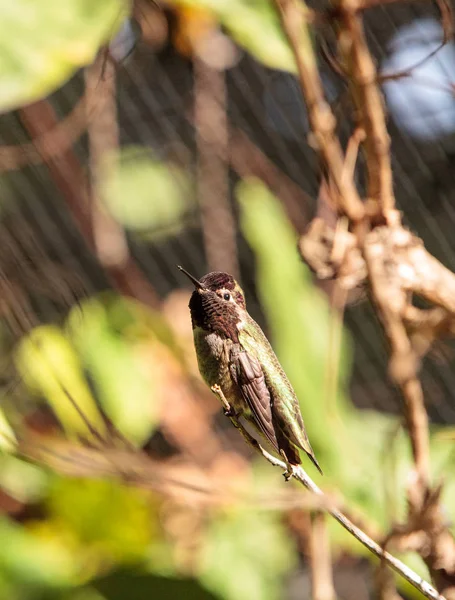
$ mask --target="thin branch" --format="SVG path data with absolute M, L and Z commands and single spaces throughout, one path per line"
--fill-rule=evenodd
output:
M 437 590 L 403 563 L 385 550 L 356 525 L 340 510 L 328 507 L 327 512 L 340 523 L 340 525 L 377 557 L 385 562 L 425 596 L 431 600 L 447 600 L 437 592 Z M 249 445 L 262 454 L 264 458 L 274 466 L 283 469 L 286 478 L 291 469 L 291 475 L 306 488 L 318 496 L 325 497 L 324 492 L 317 486 L 300 465 L 288 465 L 265 450 L 259 443 L 245 428 L 235 414 L 232 413 L 230 406 L 219 386 L 212 386 L 212 391 L 219 399 L 227 415 Z
M 366 165 L 368 173 L 368 198 L 377 202 L 385 218 L 395 205 L 390 154 L 390 140 L 386 125 L 383 101 L 377 80 L 377 74 L 375 66 L 367 45 L 362 19 L 359 9 L 362 4 L 360 0 L 338 0 L 336 6 L 338 10 L 338 47 L 349 77 L 349 82 L 351 94 L 355 107 L 355 113 L 358 126 L 364 130 L 365 136 L 363 146 L 366 157 Z
M 282 24 L 292 49 L 296 63 L 300 82 L 303 91 L 312 132 L 312 140 L 326 167 L 330 178 L 336 187 L 339 194 L 340 207 L 352 221 L 357 222 L 364 217 L 364 208 L 354 183 L 350 178 L 342 178 L 344 158 L 340 143 L 336 135 L 336 120 L 325 98 L 322 84 L 313 50 L 311 37 L 306 18 L 306 6 L 294 0 L 275 0 Z
M 393 569 L 403 577 L 426 597 L 435 600 L 446 600 L 439 594 L 437 590 L 403 563 L 388 552 L 383 550 L 381 546 L 375 542 L 359 528 L 354 524 L 341 512 L 337 510 L 329 509 L 329 514 L 339 522 L 342 527 L 352 535 L 371 552 L 376 556 L 384 561 Z M 303 485 L 308 489 L 318 495 L 325 495 L 322 491 L 311 479 L 300 466 L 295 466 L 293 470 L 293 476 Z M 278 465 L 282 468 L 286 468 L 286 464 L 282 463 Z

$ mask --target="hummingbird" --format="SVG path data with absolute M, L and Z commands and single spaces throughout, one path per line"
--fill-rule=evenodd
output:
M 198 279 L 179 266 L 178 267 L 195 286 L 189 302 L 195 347 L 200 374 L 210 388 L 219 387 L 229 405 L 227 416 L 242 417 L 253 426 L 255 430 L 267 440 L 274 450 L 284 458 L 288 467 L 287 476 L 292 475 L 292 465 L 301 464 L 299 449 L 304 450 L 321 474 L 321 469 L 311 446 L 306 432 L 297 397 L 267 338 L 260 327 L 247 312 L 243 290 L 232 276 L 224 272 L 211 272 Z

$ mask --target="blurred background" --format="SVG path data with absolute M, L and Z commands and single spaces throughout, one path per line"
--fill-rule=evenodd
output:
M 253 454 L 227 420 L 200 379 L 194 353 L 188 303 L 191 290 L 177 263 L 199 277 L 211 270 L 229 271 L 240 281 L 250 313 L 265 330 L 297 392 L 313 448 L 326 476 L 322 479 L 308 464 L 308 472 L 330 494 L 343 500 L 374 537 L 380 540 L 403 515 L 410 455 L 400 418 L 400 397 L 386 379 L 387 349 L 373 311 L 362 289 L 347 300 L 344 330 L 331 304 L 331 286 L 317 284 L 297 253 L 297 241 L 316 213 L 320 171 L 308 138 L 308 121 L 290 55 L 271 4 L 266 0 L 184 0 L 167 4 L 141 0 L 128 7 L 120 0 L 72 0 L 63 6 L 55 0 L 0 0 L 0 385 L 0 598 L 11 600 L 138 600 L 154 598 L 289 600 L 311 598 L 310 576 L 315 526 L 311 501 L 295 484 L 285 485 L 278 471 Z M 407 223 L 447 267 L 455 271 L 454 203 L 455 143 L 455 49 L 451 39 L 445 43 L 439 10 L 429 2 L 372 8 L 364 14 L 369 43 L 378 63 L 389 113 L 397 201 Z M 449 520 L 455 513 L 452 440 L 455 416 L 454 346 L 440 343 L 425 360 L 422 377 L 431 421 L 434 478 L 446 477 L 445 503 Z M 375 598 L 376 564 L 337 524 L 328 523 L 334 590 L 321 600 Z M 333 52 L 333 41 L 322 26 L 315 36 L 326 93 L 338 118 L 340 137 L 345 143 L 353 128 L 344 82 L 325 58 Z M 419 596 L 399 580 L 399 593 L 408 599 Z M 427 577 L 418 557 L 408 556 L 407 563 Z

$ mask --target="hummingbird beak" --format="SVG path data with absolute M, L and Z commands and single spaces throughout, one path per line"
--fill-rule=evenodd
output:
M 177 265 L 177 268 L 187 276 L 195 286 L 198 289 L 202 290 L 206 290 L 206 288 L 201 282 L 182 267 L 179 265 Z

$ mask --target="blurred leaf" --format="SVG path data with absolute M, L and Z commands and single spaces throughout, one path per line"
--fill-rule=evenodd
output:
M 83 576 L 85 580 L 97 573 L 101 566 L 135 562 L 144 558 L 145 552 L 150 542 L 159 532 L 157 505 L 152 494 L 135 488 L 124 486 L 114 481 L 77 480 L 56 478 L 46 503 L 50 515 L 43 526 L 36 524 L 34 531 L 37 535 L 61 538 L 72 552 L 80 567 L 84 567 Z
M 38 587 L 42 586 L 52 588 L 69 585 L 73 581 L 75 574 L 75 566 L 70 554 L 58 538 L 39 539 L 31 534 L 27 529 L 2 517 L 0 521 L 0 539 L 9 541 L 0 545 L 0 572 L 25 584 Z
M 185 191 L 186 184 L 182 173 L 169 165 L 154 160 L 145 154 L 142 148 L 129 147 L 121 151 L 118 162 L 105 179 L 103 197 L 110 212 L 115 218 L 127 228 L 145 231 L 158 232 L 167 232 L 180 224 L 182 216 L 188 207 Z
M 23 379 L 30 389 L 46 398 L 66 432 L 70 436 L 79 436 L 90 437 L 90 432 L 87 422 L 102 435 L 105 431 L 105 422 L 95 403 L 84 377 L 78 357 L 71 345 L 60 329 L 54 326 L 48 325 L 35 328 L 29 335 L 20 342 L 15 354 L 15 360 L 17 368 Z
M 292 52 L 282 31 L 278 14 L 271 0 L 173 0 L 174 4 L 190 9 L 205 10 L 213 13 L 234 39 L 237 42 L 268 67 L 292 72 L 296 71 L 295 63 Z
M 31 503 L 36 502 L 41 499 L 47 489 L 47 482 L 48 478 L 44 471 L 35 465 L 26 462 L 14 456 L 6 455 L 0 457 L 0 487 L 17 500 L 23 503 Z
M 16 437 L 2 409 L 0 409 L 0 451 L 11 452 L 15 450 L 16 444 Z
M 151 365 L 146 373 L 139 354 L 140 348 L 136 340 L 128 334 L 143 323 L 145 315 L 133 303 L 120 298 L 115 298 L 109 303 L 94 299 L 84 302 L 82 306 L 73 310 L 68 321 L 69 334 L 80 354 L 93 380 L 95 388 L 99 393 L 103 409 L 119 431 L 131 441 L 141 444 L 148 438 L 157 424 L 159 409 L 155 378 L 149 376 L 155 365 Z M 149 330 L 149 345 L 151 343 Z
M 202 551 L 200 577 L 202 583 L 226 600 L 237 600 L 241 598 L 253 598 L 257 600 L 277 600 L 283 597 L 284 576 L 295 566 L 295 549 L 289 536 L 276 514 L 269 512 L 258 512 L 242 510 L 231 510 L 216 516 L 211 523 Z
M 5 111 L 36 100 L 47 95 L 54 90 L 78 68 L 92 62 L 99 48 L 109 37 L 113 36 L 128 12 L 128 0 L 65 0 L 0 0 L 0 109 Z

